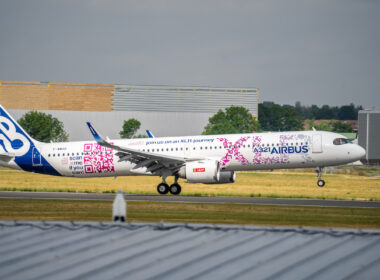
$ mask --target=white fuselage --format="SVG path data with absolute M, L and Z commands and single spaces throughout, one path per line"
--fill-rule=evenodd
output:
M 143 138 L 124 140 L 109 140 L 110 143 L 131 149 L 155 154 L 173 156 L 185 158 L 201 158 L 219 161 L 221 169 L 235 171 L 292 168 L 298 168 L 319 167 L 344 164 L 359 160 L 364 154 L 364 149 L 357 145 L 349 143 L 336 145 L 333 140 L 344 137 L 336 133 L 317 131 L 298 131 L 296 132 L 283 132 L 221 135 L 172 137 L 154 138 Z M 151 175 L 138 169 L 132 169 L 136 165 L 128 161 L 120 161 L 116 151 L 100 145 L 94 141 L 84 141 L 82 142 L 47 143 L 36 143 L 30 159 L 30 171 L 35 167 L 41 167 L 45 161 L 60 174 L 53 174 L 72 177 L 93 177 L 143 175 Z M 13 160 L 9 162 L 0 161 L 0 165 L 26 170 Z M 39 173 L 51 174 L 48 169 L 40 168 Z

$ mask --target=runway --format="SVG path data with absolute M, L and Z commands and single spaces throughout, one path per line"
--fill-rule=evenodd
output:
M 380 208 L 380 201 L 360 201 L 338 200 L 299 199 L 275 198 L 240 197 L 215 196 L 215 197 L 186 196 L 160 195 L 130 195 L 126 194 L 124 198 L 128 201 L 141 201 L 164 202 L 195 203 L 231 203 L 242 204 L 265 205 L 274 205 L 305 206 L 336 207 L 371 208 Z M 0 199 L 12 198 L 13 199 L 48 199 L 52 200 L 56 199 L 71 200 L 101 200 L 110 201 L 114 199 L 115 194 L 95 193 L 76 193 L 54 192 L 22 192 L 0 191 Z

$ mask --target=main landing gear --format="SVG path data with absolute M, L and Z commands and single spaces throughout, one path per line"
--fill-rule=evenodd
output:
M 181 186 L 179 185 L 177 181 L 178 181 L 178 177 L 175 177 L 175 181 L 169 188 L 169 186 L 165 181 L 166 178 L 163 178 L 163 182 L 158 185 L 157 188 L 158 193 L 163 195 L 168 193 L 169 192 L 174 195 L 176 195 L 180 194 L 181 190 Z
M 317 169 L 316 170 L 318 179 L 317 184 L 320 187 L 324 187 L 325 183 L 325 181 L 321 179 L 322 175 L 321 177 L 322 168 L 321 167 L 317 167 Z

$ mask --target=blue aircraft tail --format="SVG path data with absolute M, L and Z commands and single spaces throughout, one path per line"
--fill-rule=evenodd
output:
M 10 115 L 0 104 L 0 154 L 3 159 L 11 159 L 21 168 L 26 171 L 56 175 L 60 175 L 43 157 L 40 153 L 38 147 L 43 145 L 43 143 L 39 142 L 28 135 L 24 130 Z

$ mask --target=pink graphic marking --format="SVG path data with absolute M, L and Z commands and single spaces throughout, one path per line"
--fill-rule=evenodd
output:
M 104 147 L 98 144 L 94 143 L 84 144 L 84 169 L 85 173 L 100 173 L 115 172 L 114 166 L 113 159 L 112 149 Z
M 259 148 L 260 145 L 262 140 L 260 136 L 254 136 L 252 140 L 252 147 L 254 155 L 253 162 L 253 164 L 261 164 L 262 162 L 262 153 L 260 152 L 255 152 L 255 148 Z
M 252 143 L 252 147 L 254 155 L 253 162 L 254 165 L 261 165 L 276 164 L 287 163 L 289 158 L 290 157 L 286 154 L 275 154 L 267 156 L 264 156 L 261 150 L 267 148 L 268 147 L 264 147 L 260 144 L 262 143 L 262 138 L 259 136 L 255 136 L 257 137 L 253 137 Z M 280 138 L 280 146 L 284 145 L 285 141 L 290 139 L 281 138 L 285 135 L 281 135 Z
M 222 167 L 226 166 L 228 162 L 229 162 L 234 158 L 243 165 L 245 165 L 249 164 L 249 161 L 241 154 L 239 150 L 243 143 L 247 141 L 250 137 L 242 137 L 238 140 L 234 143 L 234 144 L 226 138 L 217 138 L 218 140 L 222 142 L 224 147 L 228 150 L 227 151 L 226 155 L 220 160 L 220 163 Z

